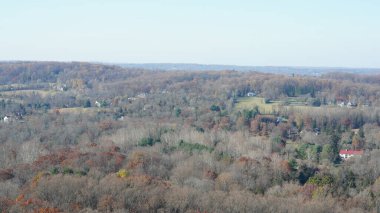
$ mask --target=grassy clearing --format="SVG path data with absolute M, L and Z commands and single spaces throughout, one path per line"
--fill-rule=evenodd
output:
M 17 90 L 13 91 L 8 91 L 0 92 L 1 95 L 5 97 L 13 97 L 19 95 L 28 95 L 37 94 L 44 98 L 45 97 L 49 95 L 54 95 L 59 92 L 58 91 L 50 90 Z
M 236 104 L 236 108 L 237 110 L 248 109 L 252 109 L 256 106 L 258 106 L 260 112 L 268 114 L 278 110 L 280 105 L 280 102 L 276 102 L 266 103 L 265 102 L 264 98 L 258 97 L 241 97 L 243 98 L 238 98 L 238 103 Z
M 239 110 L 248 109 L 252 109 L 256 106 L 258 106 L 260 112 L 266 114 L 270 114 L 274 112 L 274 111 L 278 111 L 282 109 L 291 110 L 302 111 L 310 109 L 325 108 L 323 107 L 314 107 L 309 105 L 305 105 L 306 102 L 302 102 L 302 100 L 293 98 L 288 100 L 286 105 L 284 101 L 273 101 L 269 103 L 265 103 L 265 99 L 261 97 L 243 97 L 237 99 L 238 103 L 236 105 L 236 109 Z
M 62 108 L 58 109 L 60 113 L 67 114 L 81 114 L 96 113 L 105 109 L 93 108 L 88 108 L 75 107 L 71 108 Z M 56 112 L 56 109 L 52 109 L 48 111 L 51 113 Z

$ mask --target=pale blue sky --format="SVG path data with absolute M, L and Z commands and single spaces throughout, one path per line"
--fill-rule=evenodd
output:
M 214 0 L 69 0 L 0 0 L 0 60 L 35 60 L 90 61 L 134 63 L 158 63 L 162 62 L 181 63 L 230 64 L 240 65 L 307 66 L 372 67 L 380 67 L 380 0 L 374 0 Z

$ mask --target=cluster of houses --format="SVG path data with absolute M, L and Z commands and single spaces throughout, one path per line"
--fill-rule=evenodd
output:
M 55 89 L 57 91 L 62 91 L 60 92 L 67 91 L 68 90 L 68 86 L 65 84 L 61 84 L 63 85 L 56 85 L 52 88 Z
M 23 122 L 23 116 L 19 113 L 15 114 L 14 116 L 12 115 L 6 115 L 3 117 L 2 118 L 0 121 L 4 123 L 11 123 L 17 120 L 20 122 Z
M 147 93 L 141 93 L 139 94 L 135 97 L 129 97 L 128 99 L 129 101 L 133 101 L 139 99 L 145 99 L 147 95 Z
M 342 102 L 337 105 L 341 107 L 353 108 L 357 107 L 357 104 L 353 102 L 349 101 L 346 103 L 342 101 Z
M 146 98 L 148 94 L 146 93 L 141 93 L 139 94 L 134 97 L 129 97 L 126 99 L 130 102 L 134 101 L 138 99 L 144 99 Z M 106 101 L 104 100 L 99 100 L 101 101 L 96 100 L 94 104 L 95 104 L 95 106 L 99 108 L 104 107 L 107 105 L 108 105 Z M 167 93 L 166 90 L 165 93 Z

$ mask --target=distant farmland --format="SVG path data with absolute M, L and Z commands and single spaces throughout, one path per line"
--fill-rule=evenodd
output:
M 243 97 L 237 99 L 236 109 L 238 110 L 247 109 L 251 109 L 255 107 L 256 106 L 258 107 L 260 112 L 264 114 L 270 114 L 278 111 L 285 108 L 289 110 L 292 109 L 299 110 L 303 110 L 313 108 L 317 108 L 319 107 L 315 107 L 308 105 L 307 106 L 307 102 L 296 98 L 281 100 L 272 101 L 268 103 L 265 103 L 265 98 L 259 97 Z

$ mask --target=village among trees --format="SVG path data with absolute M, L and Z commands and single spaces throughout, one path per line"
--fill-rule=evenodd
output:
M 0 212 L 346 212 L 379 212 L 380 208 L 380 74 L 367 75 L 343 73 L 329 73 L 318 77 L 313 76 L 230 71 L 182 71 L 148 70 L 90 63 L 26 62 L 0 62 Z

